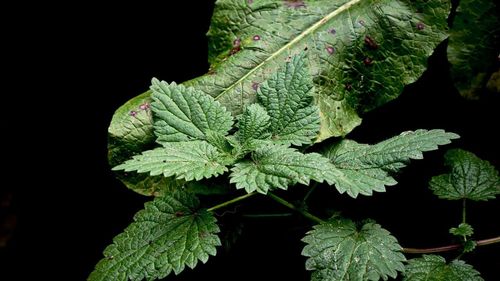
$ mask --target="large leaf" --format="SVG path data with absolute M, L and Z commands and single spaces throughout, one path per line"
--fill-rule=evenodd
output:
M 216 5 L 209 34 L 210 44 L 211 71 L 206 75 L 187 83 L 214 97 L 234 113 L 240 113 L 245 105 L 255 101 L 256 91 L 261 83 L 292 57 L 305 51 L 308 65 L 316 86 L 316 100 L 321 112 L 321 125 L 320 140 L 333 136 L 345 135 L 361 123 L 358 114 L 381 105 L 397 97 L 405 85 L 414 82 L 425 69 L 427 59 L 439 42 L 446 38 L 447 18 L 450 6 L 447 0 L 416 1 L 324 0 L 303 2 L 269 0 L 263 1 L 219 0 Z
M 311 180 L 322 182 L 324 179 L 323 170 L 328 170 L 329 163 L 327 159 L 316 153 L 303 154 L 292 148 L 281 145 L 276 145 L 270 144 L 257 149 L 252 154 L 251 160 L 243 161 L 235 164 L 230 175 L 230 182 L 236 184 L 237 189 L 244 189 L 249 193 L 255 191 L 265 194 L 270 190 L 277 188 L 283 189 L 287 189 L 289 185 L 300 183 L 308 185 Z
M 154 113 L 155 121 L 154 125 L 155 133 L 158 137 L 157 141 L 161 143 L 166 142 L 171 142 L 195 140 L 207 140 L 207 132 L 219 133 L 223 135 L 227 134 L 233 123 L 230 113 L 216 101 L 211 97 L 196 89 L 173 83 L 169 85 L 165 82 L 153 79 L 151 89 L 153 93 L 152 97 L 154 101 L 151 106 Z
M 483 278 L 481 278 L 479 272 L 475 270 L 472 266 L 467 264 L 461 260 L 454 260 L 450 263 L 448 265 L 443 257 L 436 255 L 425 255 L 421 258 L 417 258 L 409 260 L 407 265 L 405 268 L 404 281 L 483 281 Z
M 500 177 L 498 172 L 488 161 L 482 160 L 472 153 L 459 149 L 454 149 L 447 152 L 445 156 L 445 164 L 452 169 L 450 173 L 433 177 L 429 183 L 430 187 L 437 196 L 444 199 L 454 200 L 467 199 L 478 201 L 492 199 L 498 194 L 500 194 Z
M 209 178 L 213 176 L 217 176 L 227 171 L 226 165 L 230 164 L 223 154 L 216 149 L 215 147 L 204 141 L 191 141 L 189 142 L 164 143 L 163 147 L 156 148 L 152 150 L 145 151 L 140 155 L 135 156 L 131 159 L 113 168 L 113 170 L 137 171 L 139 173 L 148 173 L 152 176 L 162 175 L 169 178 L 173 176 L 177 179 L 194 180 L 200 180 L 203 178 Z
M 88 278 L 89 281 L 103 281 L 151 280 L 163 278 L 173 272 L 177 274 L 184 270 L 186 266 L 193 268 L 197 265 L 198 261 L 206 262 L 210 255 L 216 255 L 216 247 L 221 245 L 220 241 L 216 234 L 220 231 L 212 213 L 198 209 L 199 202 L 197 198 L 187 193 L 179 192 L 174 192 L 164 197 L 158 197 L 153 201 L 145 204 L 145 209 L 137 213 L 134 217 L 134 222 L 130 225 L 120 234 L 113 239 L 113 243 L 105 249 L 103 259 L 97 264 L 95 269 Z
M 452 25 L 448 45 L 448 59 L 451 64 L 451 73 L 457 88 L 462 96 L 471 99 L 475 99 L 479 98 L 481 92 L 485 87 L 492 72 L 500 70 L 495 68 L 500 52 L 500 22 L 498 17 L 498 13 L 493 0 L 460 0 Z
M 311 281 L 357 281 L 386 279 L 390 277 L 395 278 L 398 271 L 403 271 L 405 258 L 401 252 L 402 248 L 391 234 L 376 223 L 368 222 L 359 227 L 351 220 L 334 218 L 327 222 L 314 227 L 303 240 L 308 245 L 304 247 L 302 254 L 310 258 L 306 262 L 306 269 L 314 270 Z
M 338 190 L 342 193 L 347 192 L 348 195 L 355 198 L 358 194 L 367 195 L 371 195 L 373 191 L 377 191 L 381 192 L 385 191 L 384 186 L 389 186 L 397 183 L 390 173 L 396 172 L 405 166 L 412 159 L 423 159 L 423 152 L 437 149 L 439 145 L 449 144 L 451 140 L 459 137 L 458 135 L 440 130 L 436 129 L 434 130 L 421 130 L 404 132 L 397 136 L 388 139 L 374 145 L 360 144 L 354 141 L 345 139 L 331 145 L 324 150 L 323 154 L 329 158 L 335 169 L 329 172 L 328 182 L 333 182 Z

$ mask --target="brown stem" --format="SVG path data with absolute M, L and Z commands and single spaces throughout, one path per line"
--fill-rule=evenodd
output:
M 454 250 L 459 249 L 463 246 L 460 244 L 452 244 L 454 245 L 442 246 L 444 247 L 426 248 L 421 249 L 417 248 L 403 248 L 402 252 L 404 253 L 413 254 L 419 254 L 434 253 L 451 251 Z M 500 236 L 498 237 L 497 237 L 486 239 L 476 241 L 476 245 L 478 246 L 482 246 L 496 243 L 500 243 Z

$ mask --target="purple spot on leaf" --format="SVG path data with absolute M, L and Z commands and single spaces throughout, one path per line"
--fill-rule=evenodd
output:
M 379 46 L 378 45 L 373 38 L 367 35 L 366 37 L 365 35 L 364 41 L 365 45 L 369 47 L 369 48 L 375 50 L 376 48 L 377 50 Z
M 424 23 L 420 22 L 418 22 L 416 26 L 418 30 L 423 30 L 425 27 Z
M 136 111 L 130 111 L 129 115 L 134 117 L 138 114 L 137 113 Z
M 253 2 L 253 0 L 247 0 L 247 1 L 248 4 L 252 4 Z
M 363 60 L 363 63 L 367 66 L 369 66 L 373 64 L 373 60 L 371 58 L 367 57 Z
M 329 30 L 329 33 L 333 35 L 337 34 L 336 33 L 336 29 L 333 28 Z
M 284 3 L 288 8 L 293 8 L 298 9 L 296 8 L 306 7 L 306 6 L 303 0 L 285 0 Z
M 142 104 L 138 107 L 142 110 L 148 110 L 150 108 L 150 104 L 148 103 L 143 103 L 145 104 Z
M 335 51 L 334 47 L 328 46 L 327 45 L 326 50 L 331 56 Z
M 363 20 L 359 20 L 358 23 L 362 26 L 364 26 L 365 25 L 365 21 Z
M 258 91 L 257 90 L 259 87 L 259 83 L 255 82 L 253 82 L 251 86 L 254 91 Z
M 252 39 L 255 41 L 258 41 L 262 38 L 258 35 L 254 35 Z
M 345 86 L 346 90 L 350 91 L 351 89 L 352 91 L 352 85 L 350 84 L 346 84 Z
M 238 38 L 233 41 L 233 46 L 236 47 L 240 46 L 241 40 L 242 39 Z

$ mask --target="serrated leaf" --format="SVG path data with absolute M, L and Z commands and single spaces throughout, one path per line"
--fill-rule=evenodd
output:
M 262 139 L 268 139 L 271 135 L 269 131 L 268 131 L 270 123 L 270 118 L 265 109 L 261 105 L 257 104 L 253 104 L 246 107 L 242 115 L 238 119 L 238 128 L 237 137 L 241 143 L 247 144 L 253 140 Z
M 454 149 L 448 151 L 445 155 L 445 163 L 451 170 L 450 174 L 445 174 L 433 177 L 429 183 L 430 188 L 439 198 L 451 200 L 469 199 L 476 201 L 485 201 L 489 199 L 494 199 L 496 195 L 500 193 L 500 179 L 498 171 L 487 161 L 482 160 L 472 153 L 459 149 Z
M 450 263 L 448 265 L 443 257 L 436 255 L 423 255 L 423 257 L 409 260 L 405 268 L 404 277 L 403 281 L 483 281 L 483 278 L 481 278 L 479 272 L 475 270 L 472 266 L 467 264 L 463 261 L 459 260 L 454 260 Z
M 136 171 L 139 173 L 148 173 L 152 176 L 162 175 L 169 178 L 173 176 L 177 179 L 183 179 L 187 181 L 196 180 L 200 180 L 203 178 L 209 178 L 213 176 L 217 176 L 227 171 L 226 165 L 231 164 L 230 160 L 213 146 L 203 141 L 189 141 L 191 142 L 164 143 L 162 147 L 146 151 L 139 155 L 133 157 L 133 159 L 129 160 L 124 163 L 113 168 L 113 170 Z
M 458 135 L 440 130 L 418 130 L 413 131 L 404 132 L 399 135 L 386 140 L 374 145 L 360 144 L 354 141 L 345 139 L 333 144 L 325 149 L 322 154 L 329 158 L 335 169 L 330 171 L 327 175 L 326 181 L 334 183 L 340 194 L 345 192 L 352 197 L 356 198 L 358 194 L 367 195 L 372 195 L 372 191 L 385 192 L 385 186 L 395 185 L 397 182 L 390 174 L 406 166 L 410 159 L 423 159 L 423 152 L 437 149 L 439 145 L 449 144 L 450 140 L 458 138 Z
M 270 190 L 277 188 L 282 189 L 287 189 L 289 185 L 300 183 L 307 186 L 312 179 L 321 183 L 324 179 L 323 170 L 330 165 L 327 159 L 316 153 L 303 154 L 292 148 L 281 145 L 277 145 L 269 144 L 258 148 L 252 154 L 252 159 L 236 163 L 231 170 L 230 179 L 230 183 L 235 183 L 237 189 L 244 189 L 249 193 L 255 191 L 265 194 Z
M 392 0 L 381 1 L 351 0 L 333 1 L 329 0 L 311 1 L 258 1 L 218 0 L 216 4 L 209 33 L 209 57 L 211 61 L 211 69 L 208 74 L 187 83 L 214 97 L 235 114 L 240 114 L 246 105 L 255 101 L 256 89 L 290 58 L 305 51 L 308 65 L 316 87 L 316 102 L 321 112 L 321 128 L 319 140 L 334 136 L 343 136 L 361 123 L 358 113 L 373 109 L 397 97 L 405 85 L 414 82 L 425 70 L 428 57 L 439 43 L 446 38 L 447 18 L 450 7 L 449 1 L 443 0 L 398 1 Z
M 213 98 L 194 88 L 175 84 L 176 83 L 168 84 L 166 82 L 153 79 L 151 88 L 153 103 L 150 105 L 154 113 L 155 123 L 154 122 L 155 133 L 158 137 L 157 141 L 160 143 L 167 142 L 173 142 L 195 140 L 205 140 L 207 131 L 216 132 L 226 136 L 233 123 L 230 113 Z
M 478 99 L 481 93 L 484 89 L 492 72 L 499 71 L 496 66 L 500 49 L 500 23 L 497 10 L 493 0 L 461 0 L 457 8 L 450 32 L 448 44 L 448 59 L 451 64 L 451 75 L 457 88 L 462 96 L 469 99 Z
M 184 270 L 186 266 L 193 268 L 200 262 L 206 263 L 210 255 L 216 255 L 216 247 L 222 245 L 217 235 L 219 231 L 215 218 L 210 212 L 198 209 L 199 203 L 198 199 L 189 193 L 177 191 L 163 197 L 158 197 L 153 201 L 145 204 L 145 208 L 134 216 L 134 222 L 127 227 L 123 232 L 115 237 L 112 244 L 105 249 L 103 259 L 97 264 L 95 269 L 89 276 L 88 281 L 105 281 L 152 280 L 167 277 L 172 271 L 177 274 Z
M 346 219 L 332 219 L 325 223 L 314 226 L 313 230 L 309 231 L 303 240 L 307 244 L 301 254 L 309 258 L 306 262 L 306 270 L 314 270 L 311 280 L 316 281 L 340 281 L 344 280 L 355 281 L 387 279 L 389 277 L 395 278 L 399 272 L 404 270 L 403 263 L 405 259 L 404 255 L 399 251 L 403 250 L 395 238 L 386 230 L 376 223 L 368 222 L 358 228 L 353 221 Z
M 298 146 L 305 144 L 310 144 L 317 135 L 320 128 L 320 117 L 318 107 L 312 104 L 313 100 L 313 84 L 307 68 L 305 65 L 306 62 L 303 55 L 292 57 L 291 62 L 285 64 L 285 66 L 277 71 L 258 88 L 257 95 L 258 102 L 265 108 L 270 118 L 270 129 L 273 141 L 277 143 L 288 145 L 292 144 Z
M 467 237 L 471 236 L 474 232 L 472 226 L 466 223 L 462 223 L 456 228 L 454 227 L 449 230 L 450 234 L 454 234 L 452 235 L 463 237 Z

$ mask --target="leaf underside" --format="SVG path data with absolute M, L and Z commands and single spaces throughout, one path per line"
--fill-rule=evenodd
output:
M 490 199 L 494 199 L 497 194 L 500 194 L 500 177 L 498 171 L 488 161 L 482 160 L 472 153 L 459 149 L 454 149 L 448 151 L 445 155 L 445 164 L 451 169 L 450 173 L 433 177 L 429 183 L 430 188 L 439 198 L 451 200 L 469 199 L 476 201 L 484 201 Z
M 467 264 L 461 260 L 454 260 L 450 263 L 448 265 L 443 257 L 436 255 L 425 255 L 421 258 L 417 258 L 409 260 L 405 268 L 404 281 L 483 281 L 483 278 L 481 278 L 479 272 L 475 270 L 472 266 Z
M 325 223 L 314 226 L 313 230 L 309 231 L 303 240 L 307 244 L 301 253 L 309 258 L 306 262 L 306 270 L 314 270 L 311 280 L 316 281 L 339 281 L 343 280 L 355 281 L 387 279 L 389 277 L 396 278 L 398 271 L 404 271 L 403 263 L 405 258 L 401 251 L 401 247 L 393 236 L 379 225 L 369 221 L 358 228 L 353 221 L 345 219 L 333 219 Z
M 447 144 L 460 136 L 438 129 L 434 130 L 420 130 L 404 132 L 399 135 L 386 140 L 374 145 L 360 144 L 351 140 L 342 140 L 326 148 L 322 154 L 329 158 L 334 167 L 328 174 L 327 181 L 333 182 L 340 193 L 346 193 L 352 197 L 356 198 L 358 194 L 367 195 L 372 195 L 373 191 L 385 192 L 385 186 L 395 185 L 397 182 L 390 174 L 398 171 L 405 166 L 412 159 L 423 159 L 423 152 L 436 150 L 438 146 Z
M 177 191 L 163 197 L 157 197 L 151 202 L 145 204 L 145 209 L 137 213 L 134 217 L 134 222 L 127 227 L 124 231 L 113 239 L 113 243 L 105 249 L 103 259 L 97 264 L 95 269 L 89 276 L 88 281 L 101 281 L 153 280 L 163 278 L 173 272 L 177 275 L 184 270 L 186 266 L 193 268 L 200 262 L 206 263 L 210 255 L 216 255 L 216 247 L 221 245 L 220 241 L 216 234 L 220 232 L 213 214 L 204 210 L 197 210 L 199 203 L 196 197 L 188 193 Z

